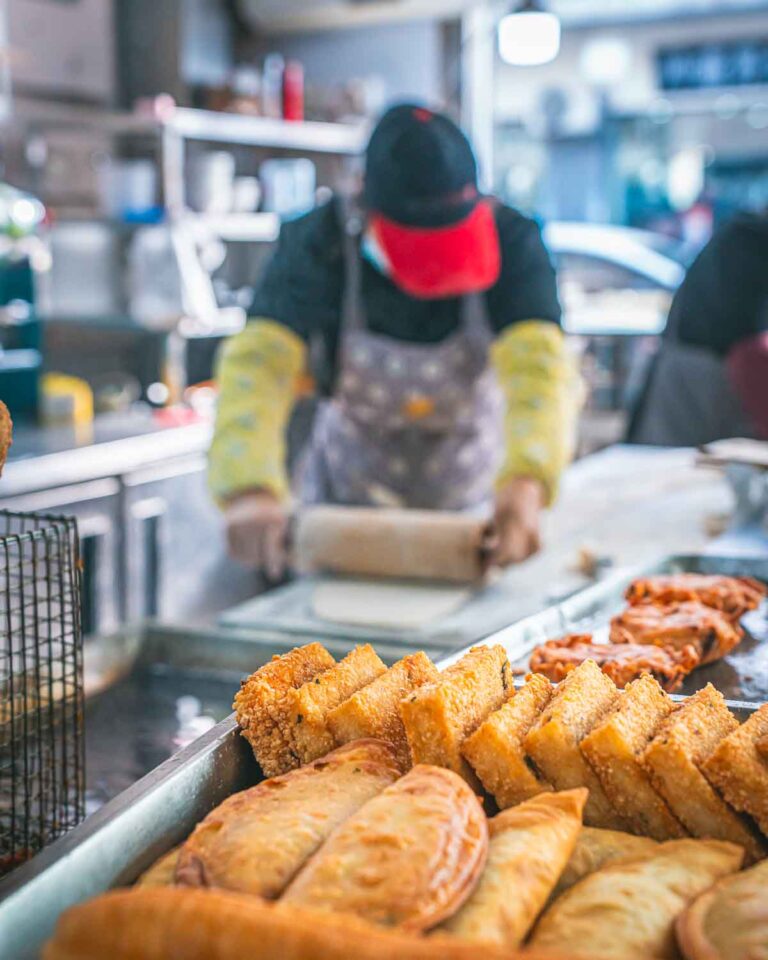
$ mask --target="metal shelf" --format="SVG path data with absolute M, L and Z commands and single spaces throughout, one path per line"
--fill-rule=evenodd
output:
M 246 115 L 178 107 L 164 120 L 136 113 L 108 111 L 67 105 L 53 108 L 49 105 L 40 106 L 26 101 L 16 101 L 17 109 L 11 120 L 40 128 L 74 128 L 94 130 L 114 135 L 153 135 L 166 131 L 185 139 L 269 148 L 353 156 L 363 152 L 369 131 L 366 123 L 335 123 L 311 121 L 296 122 Z
M 358 155 L 364 150 L 368 134 L 368 124 L 345 124 L 308 121 L 296 122 L 237 114 L 181 108 L 175 111 L 164 125 L 169 130 L 184 138 L 212 142 L 345 155 Z

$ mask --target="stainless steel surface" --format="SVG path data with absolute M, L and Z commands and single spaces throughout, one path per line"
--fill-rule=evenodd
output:
M 247 746 L 237 732 L 231 716 L 119 796 L 60 841 L 0 884 L 0 940 L 12 960 L 34 960 L 52 931 L 59 914 L 68 907 L 115 886 L 130 884 L 156 859 L 182 840 L 205 815 L 228 795 L 259 781 L 260 773 Z M 285 647 L 253 644 L 253 635 L 240 632 L 211 633 L 151 628 L 151 637 L 135 656 L 154 658 L 161 656 L 207 671 L 214 665 L 228 674 L 233 667 L 251 669 Z M 512 658 L 523 656 L 535 643 L 562 630 L 569 623 L 597 615 L 619 596 L 627 576 L 604 582 L 551 609 L 489 637 L 486 642 L 501 642 Z M 738 572 L 737 561 L 697 557 L 668 560 L 665 567 L 697 564 L 704 569 L 724 569 Z M 730 702 L 731 708 L 742 721 L 756 709 L 757 704 Z M 459 657 L 464 651 L 440 662 L 442 668 Z M 338 641 L 327 644 L 333 652 L 341 652 Z M 113 663 L 119 663 L 119 650 L 113 649 Z
M 715 573 L 738 576 L 752 576 L 768 583 L 768 556 L 721 557 L 714 555 L 684 555 L 626 570 L 576 594 L 557 605 L 485 638 L 484 643 L 498 643 L 504 646 L 514 667 L 526 671 L 530 653 L 534 647 L 547 640 L 573 633 L 594 633 L 600 640 L 605 638 L 609 618 L 625 606 L 624 593 L 630 582 L 637 577 L 676 572 Z M 691 694 L 711 681 L 737 708 L 745 701 L 749 707 L 768 701 L 768 609 L 764 606 L 746 616 L 743 622 L 746 632 L 744 640 L 732 653 L 719 662 L 695 670 L 683 684 L 681 695 Z M 454 662 L 462 654 L 458 653 L 449 658 L 446 663 Z

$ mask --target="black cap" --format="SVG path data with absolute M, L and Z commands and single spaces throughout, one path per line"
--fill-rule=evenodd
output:
M 470 143 L 458 126 L 446 116 L 416 104 L 402 104 L 388 110 L 374 129 L 367 151 L 364 198 L 367 209 L 403 225 L 427 228 L 448 226 L 460 222 L 470 215 L 478 202 L 477 165 Z

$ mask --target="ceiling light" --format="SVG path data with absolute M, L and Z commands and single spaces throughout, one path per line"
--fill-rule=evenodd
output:
M 548 11 L 539 0 L 525 0 L 499 22 L 498 39 L 499 53 L 502 60 L 509 64 L 519 66 L 535 66 L 549 63 L 557 57 L 560 48 L 561 32 L 560 21 L 556 15 Z

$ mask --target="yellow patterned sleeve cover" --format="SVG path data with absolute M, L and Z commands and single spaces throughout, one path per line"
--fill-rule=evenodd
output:
M 574 359 L 569 352 L 562 329 L 551 323 L 532 320 L 516 324 L 501 333 L 491 348 L 491 360 L 506 400 L 505 429 L 505 457 L 496 482 L 499 487 L 515 476 L 527 476 L 540 480 L 545 488 L 548 503 L 555 499 L 560 476 L 574 455 L 578 417 L 583 401 L 583 388 Z
M 297 384 L 305 370 L 307 351 L 304 340 L 279 322 L 259 318 L 250 321 L 242 332 L 229 339 L 222 348 L 217 367 L 219 398 L 215 432 L 209 455 L 209 486 L 216 499 L 222 502 L 239 493 L 255 488 L 266 488 L 282 498 L 288 498 L 289 486 L 286 465 L 286 428 L 296 398 Z

